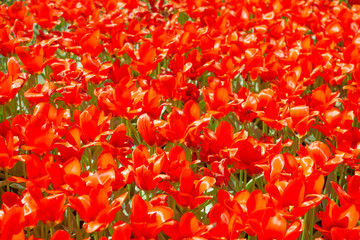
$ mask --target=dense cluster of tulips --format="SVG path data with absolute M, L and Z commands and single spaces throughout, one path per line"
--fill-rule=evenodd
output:
M 360 68 L 360 1 L 351 0 L 123 0 L 28 0 L 24 1 L 5 1 L 0 8 L 0 240 L 75 240 L 92 239 L 100 240 L 141 239 L 287 239 L 360 239 Z

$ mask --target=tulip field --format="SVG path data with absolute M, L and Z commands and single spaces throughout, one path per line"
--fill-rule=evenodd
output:
M 218 240 L 232 239 L 287 240 L 360 240 L 360 0 L 36 0 L 14 1 L 0 1 L 0 240 L 130 240 L 163 240 L 167 239 Z

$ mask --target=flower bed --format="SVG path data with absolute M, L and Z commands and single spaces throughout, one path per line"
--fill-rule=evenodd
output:
M 0 205 L 0 240 L 133 239 L 351 239 L 360 239 L 360 173 L 359 169 L 360 139 L 359 121 L 360 103 L 360 2 L 355 0 L 341 1 L 319 0 L 298 1 L 290 0 L 168 0 L 43 0 L 7 1 L 0 6 Z

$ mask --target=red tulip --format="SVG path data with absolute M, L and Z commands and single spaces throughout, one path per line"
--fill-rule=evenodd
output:
M 47 80 L 46 79 L 44 84 L 39 84 L 36 86 L 29 89 L 24 93 L 24 97 L 31 103 L 31 107 L 33 104 L 37 104 L 41 102 L 50 102 L 50 98 L 51 96 L 55 91 L 57 87 L 56 86 L 54 83 L 50 82 Z
M 359 214 L 354 204 L 347 204 L 338 208 L 337 204 L 333 200 L 329 199 L 329 202 L 324 212 L 318 212 L 318 216 L 322 221 L 322 228 L 315 224 L 315 228 L 322 233 L 326 239 L 336 239 L 332 237 L 333 232 L 332 228 L 340 228 L 345 231 L 343 233 L 351 229 L 355 228 L 359 219 Z M 339 229 L 335 230 L 335 234 L 341 230 Z
M 151 118 L 146 114 L 144 114 L 140 116 L 137 121 L 138 129 L 139 132 L 142 137 L 149 146 L 158 145 L 158 144 L 163 145 L 158 141 L 156 131 L 154 124 L 154 123 L 151 122 Z
M 11 57 L 7 62 L 7 67 L 8 71 L 7 75 L 0 71 L 0 104 L 2 105 L 8 102 L 13 99 L 21 87 L 22 87 L 26 80 L 27 76 L 27 74 L 21 72 L 20 66 L 17 60 L 13 57 Z
M 45 67 L 46 63 L 45 58 L 45 54 L 43 46 L 39 44 L 34 45 L 30 48 L 20 46 L 16 48 L 16 53 L 24 65 L 24 68 L 31 74 L 38 74 L 42 73 L 44 67 Z
M 170 178 L 161 172 L 164 172 L 163 166 L 164 167 L 166 161 L 168 161 L 165 153 L 149 156 L 147 148 L 143 145 L 139 145 L 133 152 L 133 169 L 136 184 L 140 189 L 149 191 L 157 187 L 158 183 L 162 180 Z
M 109 71 L 109 78 L 116 84 L 126 85 L 130 80 L 132 80 L 131 70 L 129 66 L 129 65 L 126 64 L 120 65 L 120 61 L 118 58 L 112 65 L 111 69 Z
M 73 208 L 78 212 L 80 217 L 85 221 L 85 226 L 86 232 L 91 233 L 96 231 L 100 231 L 108 227 L 108 226 L 114 219 L 116 214 L 121 208 L 123 203 L 127 196 L 127 192 L 114 199 L 110 205 L 106 188 L 100 185 L 98 185 L 90 190 L 89 195 L 83 195 L 79 197 L 74 197 L 70 196 L 68 199 L 70 204 L 69 207 Z
M 134 51 L 134 50 L 131 44 L 129 44 L 125 45 L 125 50 L 128 55 L 132 58 L 131 67 L 136 71 L 143 75 L 146 75 L 157 67 L 155 66 L 164 59 L 166 55 L 166 52 L 158 53 L 157 54 L 156 48 L 154 48 L 150 42 L 145 42 L 140 45 L 140 46 L 138 51 Z
M 269 193 L 273 200 L 274 204 L 278 209 L 282 209 L 281 213 L 286 219 L 290 220 L 294 220 L 299 217 L 305 215 L 306 212 L 320 204 L 321 202 L 327 196 L 320 194 L 313 194 L 306 192 L 306 187 L 305 182 L 301 179 L 294 179 L 286 183 L 282 182 L 278 182 L 275 184 L 268 184 L 266 187 L 267 192 Z
M 276 130 L 280 130 L 284 127 L 285 123 L 285 122 L 282 117 L 282 116 L 286 114 L 287 109 L 282 107 L 281 106 L 280 102 L 275 98 L 277 98 L 275 92 L 270 89 L 264 89 L 259 93 L 258 97 L 257 110 L 257 114 L 261 120 L 265 122 L 269 127 Z
M 287 123 L 287 126 L 297 135 L 301 137 L 306 135 L 310 128 L 316 121 L 314 117 L 314 116 L 318 114 L 318 112 L 310 112 L 309 107 L 298 102 L 290 105 L 290 117 L 286 119 Z
M 62 230 L 58 230 L 51 236 L 50 240 L 70 240 L 74 239 L 70 237 L 69 233 L 65 232 L 67 231 Z
M 121 162 L 124 166 L 128 167 L 128 164 L 122 161 L 128 161 L 126 160 L 125 160 L 125 156 L 131 153 L 131 148 L 134 144 L 134 140 L 130 137 L 126 136 L 127 130 L 127 126 L 126 128 L 125 124 L 121 124 L 116 127 L 116 128 L 112 133 L 111 138 L 110 136 L 109 142 L 106 141 L 102 141 L 101 143 L 104 150 L 108 151 Z
M 170 181 L 179 181 L 182 171 L 187 168 L 192 164 L 195 162 L 191 162 L 187 161 L 186 155 L 184 149 L 179 146 L 175 146 L 169 151 L 168 155 L 169 163 L 169 167 L 167 171 L 166 171 L 170 178 Z
M 34 207 L 37 212 L 39 220 L 43 221 L 44 223 L 52 225 L 52 224 L 56 225 L 62 221 L 67 205 L 65 205 L 66 198 L 65 194 L 58 194 L 50 195 L 46 197 L 43 197 L 41 190 L 35 186 L 32 182 L 28 181 L 26 185 L 28 193 L 29 193 L 33 201 L 35 202 Z
M 175 240 L 186 239 L 206 239 L 207 234 L 211 228 L 211 226 L 207 226 L 205 225 L 200 221 L 199 221 L 193 213 L 188 212 L 183 215 L 182 216 L 179 222 L 165 224 L 163 228 L 164 232 L 173 239 Z
M 104 63 L 101 63 L 100 59 L 96 57 L 92 57 L 89 53 L 84 53 L 82 56 L 81 63 L 83 67 L 85 76 L 85 81 L 87 82 L 91 82 L 95 84 L 98 84 L 102 82 L 106 79 L 108 78 L 109 72 L 112 66 L 112 64 L 108 62 Z
M 62 15 L 62 12 L 57 9 L 55 4 L 48 2 L 50 1 L 46 1 L 44 2 L 39 2 L 36 6 L 36 1 L 32 6 L 35 12 L 37 18 L 37 22 L 42 28 L 51 29 L 56 25 L 60 23 L 59 17 Z
M 249 224 L 251 229 L 255 232 L 258 238 L 263 240 L 270 239 L 284 239 L 286 233 L 287 227 L 287 220 L 283 217 L 275 210 L 271 208 L 266 208 L 257 211 L 253 213 L 253 214 L 249 216 L 248 224 Z
M 180 179 L 179 191 L 172 187 L 170 183 L 166 181 L 159 183 L 158 188 L 159 188 L 166 192 L 173 197 L 178 204 L 183 207 L 187 207 L 191 209 L 195 209 L 200 205 L 207 200 L 212 198 L 212 196 L 203 195 L 203 193 L 214 185 L 216 180 L 214 178 L 206 176 L 198 180 L 195 177 L 193 170 L 189 168 L 183 170 L 181 174 Z
M 30 116 L 22 126 L 18 125 L 21 131 L 22 136 L 26 145 L 22 145 L 21 148 L 27 150 L 31 150 L 35 153 L 40 155 L 48 153 L 53 147 L 53 145 L 58 137 L 60 132 L 67 127 L 70 120 L 70 111 L 62 109 L 57 109 L 48 103 L 40 103 L 36 105 L 33 115 Z
M 316 110 L 320 112 L 323 112 L 327 110 L 331 107 L 334 106 L 339 99 L 340 93 L 338 92 L 331 92 L 331 90 L 328 85 L 324 84 L 319 87 L 313 90 L 311 95 L 307 100 L 310 106 Z
M 14 54 L 15 50 L 15 49 L 20 43 L 16 38 L 12 36 L 9 28 L 5 27 L 6 28 L 0 28 L 0 54 L 6 57 L 12 54 Z
M 9 131 L 5 139 L 2 137 L 0 137 L 0 168 L 5 169 L 3 168 L 11 169 L 18 160 L 16 157 L 19 151 L 19 138 L 13 135 L 14 134 L 10 131 Z
M 131 227 L 129 224 L 120 222 L 118 222 L 113 225 L 114 231 L 112 237 L 112 239 L 117 240 L 130 240 L 131 238 Z
M 240 234 L 245 228 L 244 223 L 243 225 L 241 221 L 238 221 L 238 217 L 239 217 L 236 213 L 232 213 L 227 210 L 223 206 L 219 204 L 215 204 L 211 209 L 208 215 L 210 225 L 212 225 L 212 227 L 209 232 L 208 234 L 209 238 L 211 237 L 215 237 L 229 239 L 236 239 L 238 238 Z
M 0 228 L 1 230 L 0 234 L 0 238 L 1 240 L 14 239 L 24 240 L 25 239 L 24 228 L 24 210 L 22 207 L 18 206 L 14 206 L 5 213 L 0 211 Z
M 22 20 L 28 13 L 28 12 L 23 2 L 20 1 L 16 1 L 12 4 L 14 5 L 9 6 L 9 16 L 12 18 Z
M 325 174 L 327 174 L 334 170 L 338 164 L 342 163 L 344 160 L 341 155 L 335 154 L 337 155 L 333 155 L 330 150 L 328 146 L 324 143 L 322 142 L 316 141 L 305 147 L 301 146 L 298 152 L 298 153 L 300 157 L 305 158 L 309 156 L 314 163 L 314 169 L 316 169 L 320 170 Z
M 104 112 L 97 109 L 96 105 L 90 105 L 85 111 L 81 112 L 77 109 L 74 113 L 74 120 L 78 125 L 82 131 L 82 140 L 86 143 L 99 141 L 103 137 L 103 133 L 109 129 L 111 115 L 106 117 Z
M 83 36 L 82 34 L 79 42 L 81 47 L 81 48 L 84 53 L 89 53 L 93 56 L 98 56 L 101 51 L 102 51 L 104 47 L 99 43 L 100 39 L 100 30 L 98 29 L 90 33 L 86 32 L 85 33 Z
M 239 169 L 245 169 L 251 175 L 258 173 L 262 171 L 257 165 L 265 163 L 267 161 L 268 155 L 269 154 L 264 151 L 264 146 L 260 145 L 255 139 L 250 137 L 250 138 L 237 141 L 232 145 L 232 148 L 236 148 L 237 150 L 234 160 L 235 163 L 234 168 Z
M 12 182 L 22 183 L 23 182 L 32 181 L 33 184 L 40 188 L 44 189 L 48 187 L 49 183 L 49 176 L 47 172 L 46 173 L 45 164 L 46 159 L 45 157 L 41 160 L 37 155 L 33 154 L 29 154 L 27 155 L 19 155 L 18 154 L 17 159 L 24 162 L 26 166 L 26 174 L 27 178 L 21 177 L 11 176 L 8 180 Z
M 341 205 L 354 204 L 355 204 L 356 207 L 358 212 L 360 213 L 360 203 L 359 199 L 360 193 L 359 185 L 358 185 L 360 181 L 360 176 L 358 172 L 356 172 L 355 175 L 351 176 L 347 176 L 347 180 L 348 184 L 347 188 L 347 192 L 344 191 L 339 184 L 335 182 L 331 182 L 332 185 L 339 198 Z
M 230 110 L 231 106 L 229 103 L 230 99 L 230 95 L 229 91 L 226 87 L 222 86 L 215 86 L 213 89 L 209 87 L 210 88 L 203 88 L 202 90 L 206 107 L 208 113 L 212 114 L 218 118 L 219 118 L 226 115 Z
M 133 234 L 137 238 L 144 237 L 147 239 L 154 238 L 162 231 L 164 226 L 167 222 L 171 220 L 174 214 L 172 209 L 168 207 L 154 204 L 150 201 L 151 202 L 144 201 L 139 195 L 135 195 L 132 200 L 132 208 L 131 206 L 132 211 L 130 219 Z
M 87 101 L 91 100 L 91 96 L 87 94 L 86 89 L 82 83 L 78 84 L 72 83 L 64 87 L 57 88 L 56 91 L 62 95 L 62 97 L 58 97 L 54 99 L 55 103 L 60 100 L 61 101 L 63 101 L 66 105 L 70 106 L 77 107 L 83 103 L 83 101 Z

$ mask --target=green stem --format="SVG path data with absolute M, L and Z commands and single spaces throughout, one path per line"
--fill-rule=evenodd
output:
M 296 135 L 293 139 L 294 139 L 291 147 L 292 153 L 295 157 L 295 155 L 297 150 L 298 143 L 298 139 Z
M 116 124 L 116 120 L 114 119 L 117 118 L 113 116 L 112 118 L 111 116 L 110 123 L 110 128 L 113 130 L 115 130 L 117 126 Z
M 49 233 L 49 226 L 46 224 L 44 224 L 45 234 L 45 239 L 44 237 L 45 240 L 48 239 Z
M 136 190 L 135 185 L 136 185 L 134 181 L 133 181 L 130 186 L 130 190 L 129 194 L 131 196 L 129 196 L 131 200 L 132 198 L 135 194 L 135 188 Z
M 19 106 L 19 113 L 22 114 L 22 110 L 21 99 L 21 95 L 19 90 L 18 94 Z
M 248 235 L 248 240 L 251 240 L 256 239 L 256 236 L 254 236 Z
M 129 133 L 128 137 L 129 135 L 130 137 L 133 133 L 137 141 L 139 145 L 141 142 L 141 138 L 139 134 L 139 133 L 132 124 L 131 120 L 126 120 L 126 125 L 128 129 Z
M 267 135 L 267 126 L 263 120 L 262 125 L 262 130 L 263 134 Z
M 265 180 L 263 176 L 259 181 L 260 181 L 260 189 L 264 194 L 266 192 L 264 188 L 264 186 L 265 184 L 266 186 L 266 182 L 264 185 L 264 181 L 265 182 Z
M 156 147 L 150 146 L 149 145 L 150 153 L 149 152 L 150 156 L 154 155 L 156 152 Z
M 240 170 L 239 179 L 239 185 L 237 191 L 240 191 L 242 189 L 243 181 L 242 183 L 243 179 L 243 173 L 244 175 L 243 170 Z
M 253 134 L 251 129 L 251 125 L 250 121 L 247 125 L 247 128 L 249 136 L 252 136 Z
M 276 143 L 278 136 L 278 131 L 275 130 L 274 133 L 274 143 Z
M 343 184 L 344 176 L 344 171 L 346 167 L 345 163 L 344 165 L 343 163 L 342 166 L 340 170 L 340 174 L 339 181 L 340 186 L 343 187 L 342 184 Z
M 243 170 L 243 184 L 242 189 L 245 189 L 246 188 L 247 180 L 247 174 L 246 170 Z
M 3 121 L 7 120 L 6 119 L 6 108 L 4 103 L 3 105 Z
M 309 225 L 309 229 L 310 239 L 313 239 L 313 230 L 314 218 L 315 208 L 312 208 L 311 210 L 310 208 L 309 215 L 310 220 Z
M 76 223 L 77 223 L 76 225 L 77 229 L 76 234 L 76 238 L 77 240 L 81 239 L 80 226 L 80 218 L 78 213 L 76 213 Z
M 157 74 L 160 74 L 161 72 L 161 66 L 159 62 L 157 65 Z
M 101 146 L 94 146 L 94 154 L 93 152 L 94 157 L 93 166 L 93 170 L 96 171 L 97 167 L 97 160 L 100 154 L 101 150 Z
M 54 232 L 54 227 L 52 225 L 50 228 L 50 236 L 53 236 Z
M 308 238 L 308 226 L 309 228 L 308 224 L 309 225 L 307 221 L 308 217 L 308 212 L 307 212 L 304 217 L 304 222 L 305 226 L 302 234 L 302 238 L 300 239 L 304 240 L 308 240 L 309 236 Z
M 38 74 L 35 73 L 34 75 L 35 87 L 38 85 Z
M 26 227 L 25 230 L 26 228 L 26 233 L 25 237 L 29 238 L 31 236 L 31 232 L 30 227 Z
M 91 170 L 94 170 L 92 169 L 93 167 L 92 155 L 92 151 L 89 146 L 86 150 L 88 153 L 88 163 L 90 167 Z
M 255 180 L 255 175 L 252 176 L 252 182 L 253 180 L 252 185 L 251 191 L 253 192 L 255 189 L 255 184 L 256 178 Z
M 41 230 L 41 238 L 44 239 L 45 239 L 45 227 L 43 222 L 41 220 L 40 224 L 41 222 L 40 226 Z
M 26 165 L 24 162 L 22 165 L 22 167 L 24 178 L 27 178 Z
M 67 216 L 68 224 L 68 232 L 71 238 L 72 232 L 71 215 L 72 215 L 70 208 L 67 209 L 68 213 L 68 218 Z
M 50 79 L 49 74 L 50 76 L 49 67 L 50 66 L 45 66 L 45 78 L 49 80 Z
M 8 173 L 8 169 L 9 168 L 5 167 L 5 174 L 6 186 L 7 192 L 10 192 L 10 188 L 8 178 L 9 174 Z
M 147 200 L 149 202 L 151 199 L 151 192 L 147 190 L 143 190 L 145 191 L 146 198 L 146 202 Z
M 239 180 L 239 176 L 237 175 L 232 174 L 230 177 L 232 181 L 234 184 L 234 190 L 237 192 L 239 192 L 240 183 Z

